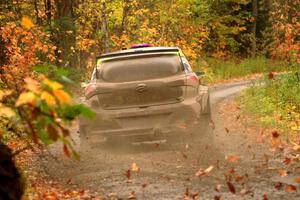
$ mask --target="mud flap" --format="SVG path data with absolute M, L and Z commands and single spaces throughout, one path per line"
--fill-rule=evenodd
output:
M 199 87 L 199 91 L 198 95 L 197 100 L 200 104 L 201 106 L 201 115 L 204 114 L 209 114 L 210 112 L 210 103 L 209 90 L 208 86 L 206 86 L 200 85 Z

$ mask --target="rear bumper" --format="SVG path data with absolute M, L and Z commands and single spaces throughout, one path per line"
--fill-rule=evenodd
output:
M 201 108 L 201 103 L 195 99 L 186 100 L 180 103 L 169 104 L 165 105 L 154 106 L 143 108 L 133 108 L 114 110 L 100 110 L 96 111 L 96 117 L 92 120 L 88 120 L 81 117 L 79 121 L 80 129 L 81 134 L 89 138 L 98 137 L 100 136 L 105 137 L 123 136 L 127 137 L 134 136 L 132 137 L 141 136 L 157 136 L 167 134 L 171 134 L 175 131 L 181 130 L 185 130 L 194 125 L 199 121 Z

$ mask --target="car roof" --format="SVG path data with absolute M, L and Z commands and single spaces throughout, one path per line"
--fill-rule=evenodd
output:
M 134 48 L 118 51 L 106 53 L 101 55 L 96 58 L 98 59 L 105 58 L 119 56 L 123 56 L 135 54 L 144 53 L 164 52 L 179 52 L 180 50 L 180 48 L 176 47 L 143 47 L 141 48 Z

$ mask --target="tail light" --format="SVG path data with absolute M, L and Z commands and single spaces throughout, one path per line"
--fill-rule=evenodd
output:
M 86 88 L 85 89 L 85 96 L 89 98 L 90 96 L 91 98 L 92 93 L 95 92 L 96 88 L 96 85 L 94 84 L 88 84 Z
M 190 74 L 188 77 L 188 79 L 194 81 L 199 82 L 199 80 L 198 76 L 194 74 Z

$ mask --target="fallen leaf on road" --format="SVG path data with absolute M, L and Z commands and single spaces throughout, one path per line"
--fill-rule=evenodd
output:
M 277 131 L 273 131 L 272 134 L 273 139 L 274 138 L 278 138 L 279 137 L 279 133 Z
M 70 159 L 71 155 L 71 154 L 66 145 L 63 145 L 63 149 L 65 156 L 69 157 Z
M 229 156 L 227 156 L 225 157 L 227 161 L 232 162 L 237 162 L 241 159 L 240 158 L 239 156 L 231 155 Z
M 232 174 L 234 174 L 236 172 L 235 168 L 231 168 L 231 170 L 230 168 L 228 172 Z
M 287 171 L 283 169 L 279 169 L 281 170 L 278 170 L 279 175 L 282 177 L 286 177 L 287 175 Z
M 185 129 L 187 129 L 187 125 L 188 124 L 184 123 L 180 125 L 180 128 Z
M 268 200 L 268 198 L 266 194 L 263 195 L 263 200 Z
M 234 186 L 231 182 L 227 181 L 226 183 L 230 192 L 234 194 L 236 193 L 235 187 Z
M 216 196 L 215 195 L 214 200 L 223 200 L 225 199 L 221 196 Z
M 274 186 L 277 190 L 281 190 L 283 186 L 283 183 L 279 182 Z
M 292 147 L 294 151 L 300 151 L 300 145 L 296 143 L 291 141 L 291 144 L 293 144 L 293 147 Z
M 283 162 L 284 164 L 289 165 L 291 163 L 292 159 L 287 157 L 286 157 Z
M 140 171 L 140 167 L 135 163 L 132 163 L 131 168 L 131 169 L 133 172 L 137 172 Z
M 199 199 L 199 193 L 195 192 L 190 195 L 191 196 L 193 200 Z
M 215 124 L 213 120 L 211 120 L 209 124 L 209 126 L 213 129 L 215 129 Z
M 243 176 L 236 176 L 235 179 L 236 182 L 241 182 L 239 181 L 243 180 Z
M 221 184 L 217 184 L 215 187 L 215 191 L 220 192 L 221 192 L 222 185 Z
M 283 144 L 279 136 L 279 133 L 277 131 L 273 131 L 275 132 L 272 132 L 272 136 L 271 141 L 272 146 L 275 150 L 279 148 L 280 149 L 282 149 L 282 146 Z
M 204 170 L 200 168 L 196 173 L 195 176 L 199 177 L 205 175 L 209 173 L 213 170 L 214 166 L 210 165 L 212 166 L 210 166 L 206 169 Z
M 186 150 L 190 149 L 189 148 L 189 144 L 186 144 L 185 147 Z
M 131 177 L 131 172 L 129 168 L 125 173 L 124 175 L 128 178 L 126 179 L 130 179 Z
M 226 134 L 227 133 L 229 133 L 229 129 L 225 127 Z
M 273 72 L 269 72 L 268 76 L 269 80 L 270 80 L 274 79 L 274 75 Z
M 295 180 L 297 183 L 300 183 L 300 177 L 296 177 Z
M 288 192 L 293 192 L 297 190 L 297 188 L 293 185 L 288 185 L 285 187 L 285 191 Z
M 251 191 L 249 189 L 243 188 L 240 192 L 241 195 L 246 195 L 251 193 Z
M 128 197 L 128 199 L 136 199 L 136 195 L 134 191 L 130 192 L 130 193 Z

